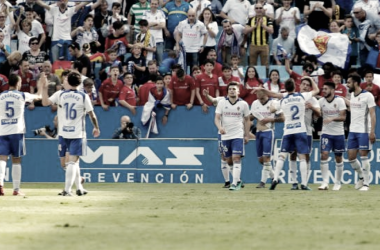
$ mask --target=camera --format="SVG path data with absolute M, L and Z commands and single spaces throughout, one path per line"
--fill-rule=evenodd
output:
M 33 130 L 33 132 L 35 136 L 40 135 L 41 135 L 42 132 L 50 133 L 53 131 L 51 130 L 49 125 L 47 125 L 43 127 L 35 130 Z

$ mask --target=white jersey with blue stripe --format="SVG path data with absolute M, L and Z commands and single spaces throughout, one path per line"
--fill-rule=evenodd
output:
M 15 90 L 5 91 L 0 94 L 0 136 L 6 135 L 17 134 L 25 134 L 25 120 L 24 116 L 25 104 L 26 102 L 30 102 L 39 97 L 38 96 L 30 93 L 17 91 Z
M 356 97 L 354 93 L 351 93 L 350 106 L 351 115 L 350 132 L 361 133 L 369 133 L 371 129 L 371 119 L 369 109 L 376 106 L 373 95 L 365 90 L 361 90 L 363 91 L 357 95 Z
M 283 112 L 285 117 L 284 128 L 284 135 L 302 133 L 306 133 L 307 131 L 305 121 L 305 103 L 310 100 L 313 96 L 311 92 L 307 92 L 301 93 L 296 92 L 291 94 L 285 93 L 283 99 L 282 98 L 276 107 L 277 110 L 281 109 Z
M 84 138 L 86 137 L 86 131 L 85 120 L 87 112 L 93 111 L 93 107 L 90 100 L 89 96 L 82 92 L 77 90 L 67 90 L 55 95 L 54 95 L 49 98 L 53 103 L 57 103 L 58 107 L 58 115 L 59 130 L 58 134 L 67 139 Z

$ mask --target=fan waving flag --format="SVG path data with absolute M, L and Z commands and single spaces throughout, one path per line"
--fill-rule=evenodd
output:
M 328 33 L 321 31 L 316 31 L 311 28 L 307 25 L 302 25 L 299 29 L 297 36 L 297 39 L 300 47 L 303 52 L 309 55 L 313 55 L 317 56 L 319 61 L 322 63 L 330 62 L 336 66 L 342 68 L 346 68 L 348 65 L 349 59 L 351 52 L 351 46 L 347 35 L 338 33 Z

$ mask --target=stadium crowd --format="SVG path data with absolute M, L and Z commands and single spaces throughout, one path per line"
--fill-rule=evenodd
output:
M 240 97 L 250 105 L 258 98 L 251 88 L 259 86 L 278 92 L 285 92 L 283 82 L 289 77 L 296 82 L 296 91 L 300 91 L 302 76 L 312 76 L 321 91 L 324 83 L 330 81 L 335 83 L 337 95 L 349 98 L 345 84 L 348 74 L 358 72 L 364 80 L 360 86 L 374 94 L 376 104 L 380 105 L 380 89 L 375 78 L 380 66 L 379 48 L 380 32 L 379 2 L 369 0 L 351 1 L 325 0 L 321 1 L 263 0 L 252 1 L 244 0 L 196 0 L 192 1 L 178 0 L 124 0 L 116 1 L 98 0 L 91 2 L 69 2 L 65 0 L 50 2 L 38 0 L 12 1 L 0 0 L 0 93 L 8 89 L 7 80 L 12 73 L 22 77 L 22 92 L 37 93 L 36 83 L 41 72 L 45 73 L 49 81 L 49 96 L 62 88 L 59 76 L 63 70 L 70 68 L 82 75 L 83 84 L 79 88 L 88 94 L 94 105 L 100 105 L 105 111 L 114 106 L 123 106 L 135 115 L 137 106 L 154 105 L 146 111 L 151 112 L 162 105 L 164 98 L 170 99 L 163 105 L 167 112 L 162 122 L 167 122 L 169 110 L 183 104 L 189 109 L 196 105 L 206 112 L 211 104 L 201 92 L 207 88 L 211 96 L 226 96 L 226 86 L 230 81 L 240 82 Z M 305 54 L 298 44 L 296 28 L 305 23 L 315 30 L 345 34 L 349 37 L 351 50 L 346 67 L 340 68 L 330 62 L 321 63 L 316 56 Z M 156 89 L 157 76 L 164 84 L 163 91 Z M 30 110 L 42 103 L 37 101 L 27 105 Z M 321 126 L 320 121 L 315 124 L 316 132 Z M 206 67 L 207 60 L 212 62 Z M 322 90 L 319 97 L 323 96 Z

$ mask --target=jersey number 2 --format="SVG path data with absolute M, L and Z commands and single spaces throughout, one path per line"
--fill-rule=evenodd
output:
M 74 109 L 75 103 L 72 103 L 69 108 L 69 103 L 65 103 L 64 106 L 65 106 L 66 114 L 66 118 L 67 120 L 71 119 L 69 120 L 73 120 L 75 119 L 77 115 L 77 111 Z
M 297 116 L 299 112 L 299 110 L 298 106 L 294 105 L 295 106 L 291 106 L 291 111 L 293 112 L 292 115 L 292 120 L 298 120 L 299 118 L 299 116 Z
M 12 118 L 14 115 L 15 114 L 13 104 L 14 106 L 14 102 L 6 102 L 6 114 L 8 118 Z

